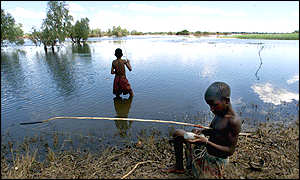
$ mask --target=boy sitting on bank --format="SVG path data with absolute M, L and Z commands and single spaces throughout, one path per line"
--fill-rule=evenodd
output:
M 214 113 L 215 116 L 210 125 L 210 129 L 193 129 L 192 132 L 198 135 L 196 138 L 190 139 L 186 139 L 184 138 L 187 132 L 181 129 L 176 130 L 173 135 L 173 140 L 176 160 L 176 164 L 175 168 L 171 168 L 164 170 L 164 172 L 183 173 L 185 172 L 183 165 L 183 142 L 186 146 L 187 169 L 192 169 L 193 176 L 196 178 L 222 178 L 224 166 L 228 163 L 229 156 L 233 155 L 238 140 L 238 136 L 241 130 L 241 123 L 239 119 L 232 108 L 230 101 L 230 88 L 226 83 L 220 82 L 215 82 L 209 86 L 205 93 L 205 101 L 210 106 L 210 110 Z M 203 133 L 205 135 L 198 136 Z M 209 135 L 209 138 L 204 137 Z

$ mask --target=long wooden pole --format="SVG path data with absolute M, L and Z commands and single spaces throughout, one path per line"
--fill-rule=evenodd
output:
M 206 129 L 212 129 L 210 128 L 205 126 L 197 125 L 189 123 L 179 122 L 175 121 L 157 120 L 153 120 L 129 118 L 119 118 L 101 117 L 71 117 L 66 116 L 62 117 L 53 117 L 46 120 L 33 122 L 24 122 L 19 124 L 21 125 L 34 124 L 48 122 L 52 120 L 61 119 L 85 119 L 102 120 L 116 120 L 133 121 L 150 122 L 167 123 L 177 124 L 180 125 L 196 127 Z M 241 133 L 238 135 L 252 135 L 249 133 Z
M 20 125 L 34 124 L 39 123 L 50 122 L 48 121 L 59 119 L 85 119 L 102 120 L 116 120 L 133 121 L 150 122 L 170 123 L 182 125 L 186 126 L 190 126 L 207 129 L 211 129 L 209 127 L 201 126 L 202 125 L 197 125 L 189 123 L 179 122 L 174 121 L 158 120 L 149 120 L 145 119 L 127 118 L 119 118 L 101 117 L 69 117 L 65 116 L 63 117 L 56 117 L 50 118 L 46 120 L 33 122 L 28 122 L 20 123 Z

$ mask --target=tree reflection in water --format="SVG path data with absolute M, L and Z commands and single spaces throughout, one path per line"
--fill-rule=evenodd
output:
M 257 73 L 258 73 L 261 68 L 262 64 L 261 54 L 260 56 L 260 54 L 264 47 L 265 46 L 261 46 L 261 47 L 258 53 L 260 61 L 260 64 L 255 74 L 255 75 L 257 79 L 257 80 L 261 80 L 260 79 Z
M 72 44 L 72 53 L 74 54 L 78 53 L 77 54 L 85 55 L 83 56 L 89 56 L 90 58 L 91 54 L 91 51 L 90 46 L 86 43 L 82 43 L 84 44 Z

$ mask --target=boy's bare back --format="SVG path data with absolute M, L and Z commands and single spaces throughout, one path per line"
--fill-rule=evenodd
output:
M 112 65 L 112 70 L 114 70 L 116 75 L 121 76 L 126 76 L 126 74 L 125 65 L 126 65 L 130 72 L 132 70 L 131 67 L 130 62 L 129 60 L 117 59 L 115 60 L 113 60 Z

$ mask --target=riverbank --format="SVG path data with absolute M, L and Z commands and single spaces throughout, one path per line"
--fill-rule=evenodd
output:
M 222 38 L 231 38 L 248 39 L 259 39 L 276 40 L 299 40 L 299 33 L 284 33 L 280 34 L 244 34 L 238 35 L 226 36 L 222 36 Z
M 156 33 L 150 34 L 139 34 L 138 36 L 156 35 L 160 35 L 171 36 L 169 35 L 178 36 L 182 36 L 201 37 L 215 36 L 218 38 L 230 38 L 249 39 L 256 39 L 275 40 L 299 40 L 299 33 L 269 33 L 271 34 L 263 33 L 256 33 L 246 34 L 248 33 L 242 34 L 223 33 L 213 33 L 209 32 L 211 33 L 202 33 L 196 34 L 198 33 L 192 33 L 184 35 L 176 35 L 175 33 L 171 34 L 165 33 L 158 34 L 160 33 L 154 34 Z M 105 37 L 112 37 L 110 36 L 102 36 L 98 38 Z M 98 37 L 96 36 L 89 36 L 92 37 Z
M 10 147 L 5 147 L 1 144 L 1 170 L 2 178 L 86 178 L 90 179 L 95 178 L 158 178 L 163 179 L 184 178 L 192 178 L 191 174 L 169 174 L 161 172 L 161 169 L 168 167 L 175 163 L 175 159 L 172 146 L 168 143 L 168 139 L 154 135 L 148 137 L 141 135 L 138 141 L 121 149 L 110 147 L 99 153 L 92 153 L 87 151 L 77 150 L 63 151 L 55 153 L 49 148 L 46 160 L 38 161 L 34 152 L 26 152 L 24 156 L 19 154 L 11 158 L 7 158 L 6 154 L 11 152 Z M 285 128 L 282 124 L 260 124 L 257 130 L 250 136 L 240 136 L 236 152 L 230 158 L 230 163 L 225 169 L 224 179 L 261 178 L 299 178 L 299 119 Z

